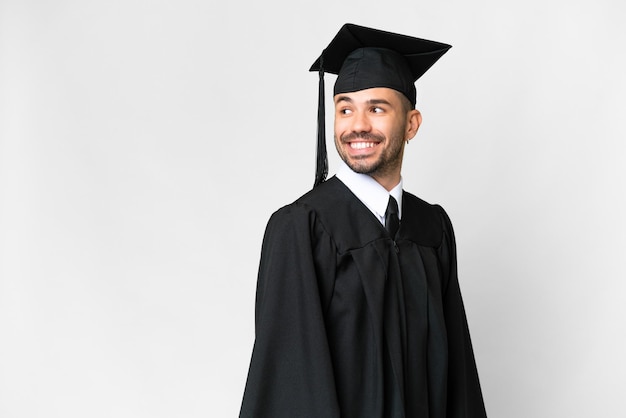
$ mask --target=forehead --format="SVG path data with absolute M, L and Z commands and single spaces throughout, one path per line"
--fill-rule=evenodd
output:
M 335 104 L 344 101 L 351 102 L 356 104 L 361 103 L 368 103 L 374 101 L 385 101 L 391 104 L 401 104 L 402 97 L 402 93 L 390 88 L 382 87 L 365 89 L 353 92 L 344 93 L 340 93 L 334 96 L 334 100 Z

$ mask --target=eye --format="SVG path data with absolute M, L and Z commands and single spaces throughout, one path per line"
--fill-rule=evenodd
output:
M 339 113 L 343 115 L 348 115 L 352 113 L 352 110 L 348 108 L 341 108 L 343 109 L 339 109 Z
M 384 109 L 380 107 L 374 107 L 370 110 L 374 113 L 383 113 L 384 111 Z

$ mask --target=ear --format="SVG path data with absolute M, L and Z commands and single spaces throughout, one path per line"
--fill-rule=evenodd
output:
M 408 112 L 405 140 L 407 142 L 413 138 L 416 134 L 422 122 L 422 115 L 418 110 L 414 109 Z

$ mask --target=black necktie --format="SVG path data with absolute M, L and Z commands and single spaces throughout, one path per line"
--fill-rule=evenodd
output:
M 390 196 L 387 208 L 385 214 L 385 226 L 390 235 L 392 239 L 395 239 L 396 234 L 399 228 L 400 223 L 398 215 L 398 205 L 396 199 Z

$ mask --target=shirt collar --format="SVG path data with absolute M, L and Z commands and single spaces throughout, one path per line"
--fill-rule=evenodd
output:
M 353 171 L 342 161 L 341 164 L 335 176 L 344 183 L 355 195 L 362 202 L 374 213 L 380 221 L 384 223 L 384 218 L 390 195 L 396 199 L 399 209 L 399 217 L 401 220 L 402 214 L 402 177 L 398 184 L 390 191 L 388 191 L 374 179 L 370 176 L 366 174 L 360 174 Z

